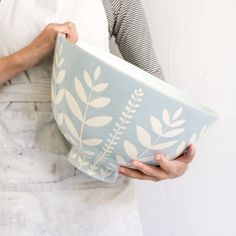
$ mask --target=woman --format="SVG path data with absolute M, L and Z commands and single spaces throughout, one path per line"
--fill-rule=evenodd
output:
M 53 52 L 57 32 L 65 33 L 68 40 L 74 43 L 80 39 L 90 42 L 103 49 L 109 51 L 109 40 L 113 35 L 124 59 L 160 78 L 165 79 L 155 55 L 142 6 L 139 0 L 126 1 L 118 0 L 39 0 L 0 0 L 0 7 L 0 110 L 0 144 L 1 148 L 0 163 L 0 235 L 48 235 L 52 236 L 79 235 L 142 235 L 142 228 L 140 222 L 132 178 L 155 181 L 182 176 L 195 154 L 195 148 L 191 145 L 184 154 L 175 160 L 171 161 L 162 156 L 155 156 L 161 167 L 150 166 L 135 161 L 137 170 L 121 167 L 118 182 L 110 184 L 93 179 L 72 166 L 66 159 L 66 155 L 70 149 L 70 145 L 66 141 L 57 127 L 51 111 L 50 82 Z

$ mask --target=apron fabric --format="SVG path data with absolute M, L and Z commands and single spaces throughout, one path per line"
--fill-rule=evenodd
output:
M 11 81 L 0 88 L 0 231 L 0 235 L 7 236 L 41 236 L 45 235 L 52 236 L 101 236 L 142 235 L 142 228 L 139 215 L 133 180 L 123 175 L 119 175 L 117 182 L 112 184 L 97 180 L 76 169 L 67 159 L 67 155 L 71 147 L 61 133 L 57 126 L 51 110 L 50 80 L 51 72 L 51 57 L 39 65 L 24 72 L 11 79 Z M 26 45 L 50 22 L 62 22 L 69 20 L 76 22 L 80 38 L 104 49 L 109 51 L 106 15 L 101 0 L 59 0 L 36 0 L 32 1 L 24 0 L 1 0 L 0 5 L 0 20 L 3 19 L 0 28 L 0 56 L 8 55 Z M 21 30 L 20 26 L 24 27 L 26 31 L 23 35 Z M 8 28 L 11 23 L 12 31 L 7 33 Z M 76 14 L 73 8 L 78 7 Z

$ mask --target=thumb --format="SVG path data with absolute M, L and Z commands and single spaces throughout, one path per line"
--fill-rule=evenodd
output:
M 163 155 L 159 154 L 158 153 L 155 157 L 155 159 L 160 165 L 160 167 L 164 170 L 169 171 L 170 169 L 171 164 L 170 160 Z

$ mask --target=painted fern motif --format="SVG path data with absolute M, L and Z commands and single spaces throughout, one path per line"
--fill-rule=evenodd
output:
M 179 119 L 183 111 L 182 107 L 178 108 L 171 118 L 167 109 L 163 109 L 162 116 L 162 122 L 156 117 L 152 115 L 150 117 L 150 122 L 152 129 L 155 133 L 158 136 L 153 140 L 150 133 L 142 127 L 138 125 L 136 127 L 136 132 L 137 138 L 139 142 L 145 149 L 140 153 L 136 147 L 132 142 L 128 140 L 124 140 L 123 145 L 127 155 L 132 159 L 137 159 L 143 161 L 153 160 L 153 156 L 145 156 L 146 153 L 151 150 L 158 151 L 168 148 L 176 144 L 179 140 L 168 140 L 171 138 L 179 136 L 186 128 L 179 127 L 185 123 L 185 120 Z M 160 142 L 160 138 L 164 138 L 167 140 Z M 117 156 L 118 159 L 121 160 L 121 156 Z
M 107 89 L 108 85 L 107 83 L 97 83 L 101 73 L 100 65 L 99 67 L 98 65 L 93 74 L 93 81 L 89 74 L 85 69 L 83 72 L 85 82 L 89 88 L 88 95 L 85 89 L 80 80 L 76 76 L 74 81 L 77 94 L 80 100 L 85 104 L 85 108 L 83 112 L 81 108 L 75 97 L 66 89 L 61 89 L 56 96 L 54 102 L 55 104 L 59 104 L 64 97 L 70 110 L 74 115 L 77 119 L 81 121 L 81 127 L 79 132 L 73 123 L 69 118 L 69 117 L 64 114 L 60 114 L 58 117 L 58 123 L 61 127 L 65 121 L 65 123 L 71 134 L 75 139 L 79 141 L 78 146 L 82 147 L 82 144 L 89 146 L 95 146 L 100 145 L 104 140 L 96 138 L 83 139 L 83 132 L 86 125 L 90 127 L 96 127 L 96 128 L 104 126 L 108 124 L 112 121 L 112 117 L 103 115 L 89 118 L 87 116 L 88 111 L 90 107 L 94 109 L 95 108 L 100 109 L 105 107 L 109 105 L 111 99 L 107 97 L 97 97 L 93 100 L 93 93 L 100 93 Z M 54 64 L 61 66 L 63 63 L 63 61 L 57 62 L 57 57 L 55 57 L 56 63 Z M 59 52 L 62 50 L 60 48 Z
M 189 142 L 183 142 L 185 141 L 180 142 L 176 149 L 175 153 L 175 157 L 176 157 L 182 154 L 187 147 L 191 144 L 192 144 L 206 132 L 207 128 L 207 126 L 204 126 L 201 130 L 198 135 L 196 133 L 192 134 L 192 135 L 188 141 Z
M 130 123 L 133 116 L 136 112 L 137 108 L 141 105 L 139 104 L 142 100 L 142 98 L 144 94 L 141 88 L 137 90 L 134 90 L 134 93 L 133 93 L 128 101 L 128 103 L 125 107 L 125 112 L 124 110 L 119 118 L 120 121 L 115 124 L 116 128 L 113 128 L 113 133 L 108 134 L 110 136 L 106 141 L 103 146 L 102 149 L 98 155 L 98 158 L 95 163 L 95 167 L 99 162 L 106 160 L 105 159 L 109 157 L 115 147 L 118 143 L 125 129 L 126 130 L 127 129 L 127 125 Z M 111 167 L 115 167 L 110 162 Z
M 52 78 L 54 82 L 53 84 L 52 82 L 51 92 L 52 96 L 52 100 L 55 104 L 59 104 L 62 100 L 65 94 L 65 90 L 63 89 L 59 90 L 57 94 L 56 93 L 56 88 L 54 87 L 56 84 L 60 84 L 64 81 L 66 73 L 66 71 L 60 68 L 63 66 L 64 60 L 61 56 L 63 48 L 62 43 L 60 43 L 58 47 L 58 50 L 56 50 L 54 59 L 55 61 L 53 65 L 52 72 Z
M 75 158 L 76 160 L 76 164 L 77 168 L 81 168 L 80 169 L 89 165 L 90 161 L 89 163 L 88 159 L 86 155 L 83 154 L 85 153 L 80 153 L 75 150 L 72 147 L 72 150 L 70 152 L 69 157 L 70 155 L 70 159 L 73 163 Z
M 136 112 L 137 108 L 141 105 L 138 104 L 142 101 L 142 96 L 144 95 L 141 88 L 140 90 L 135 90 L 131 97 L 128 101 L 128 103 L 125 108 L 125 112 L 124 110 L 119 118 L 120 121 L 115 124 L 116 128 L 113 128 L 113 133 L 109 133 L 110 138 L 108 138 L 102 149 L 99 154 L 99 157 L 104 158 L 106 158 L 112 151 L 117 144 L 120 139 L 123 132 L 127 129 L 127 125 L 130 123 L 133 116 Z
M 87 118 L 87 114 L 90 107 L 100 109 L 105 107 L 108 106 L 111 101 L 111 98 L 107 97 L 100 97 L 93 99 L 93 94 L 102 92 L 107 88 L 108 84 L 100 83 L 98 84 L 96 83 L 99 78 L 101 73 L 101 69 L 100 66 L 97 66 L 93 74 L 93 81 L 91 78 L 89 74 L 85 69 L 83 72 L 83 78 L 89 89 L 89 93 L 87 94 L 82 84 L 78 78 L 75 78 L 75 86 L 77 94 L 80 99 L 84 104 L 85 102 L 85 108 L 83 114 L 83 118 L 80 130 L 80 138 L 81 136 L 80 146 L 82 146 L 82 143 L 89 146 L 94 146 L 99 145 L 104 141 L 100 139 L 95 139 L 83 140 L 83 133 L 85 126 L 86 125 L 92 127 L 102 127 L 108 124 L 112 121 L 112 117 L 110 116 L 105 116 L 105 115 Z M 100 87 L 100 89 L 96 88 Z

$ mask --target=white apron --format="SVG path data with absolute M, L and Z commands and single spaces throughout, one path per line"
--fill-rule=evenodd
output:
M 120 175 L 117 182 L 113 184 L 102 182 L 84 174 L 69 163 L 66 156 L 70 149 L 70 145 L 61 134 L 55 122 L 51 109 L 50 81 L 51 71 L 51 57 L 39 65 L 11 79 L 11 83 L 6 84 L 0 88 L 0 236 L 40 236 L 44 235 L 53 236 L 99 236 L 142 235 L 142 229 L 135 194 L 134 184 L 131 178 Z M 64 22 L 68 20 L 73 21 L 76 25 L 80 38 L 104 49 L 109 50 L 108 24 L 101 0 L 0 0 L 0 57 L 11 54 L 30 43 L 49 22 Z

